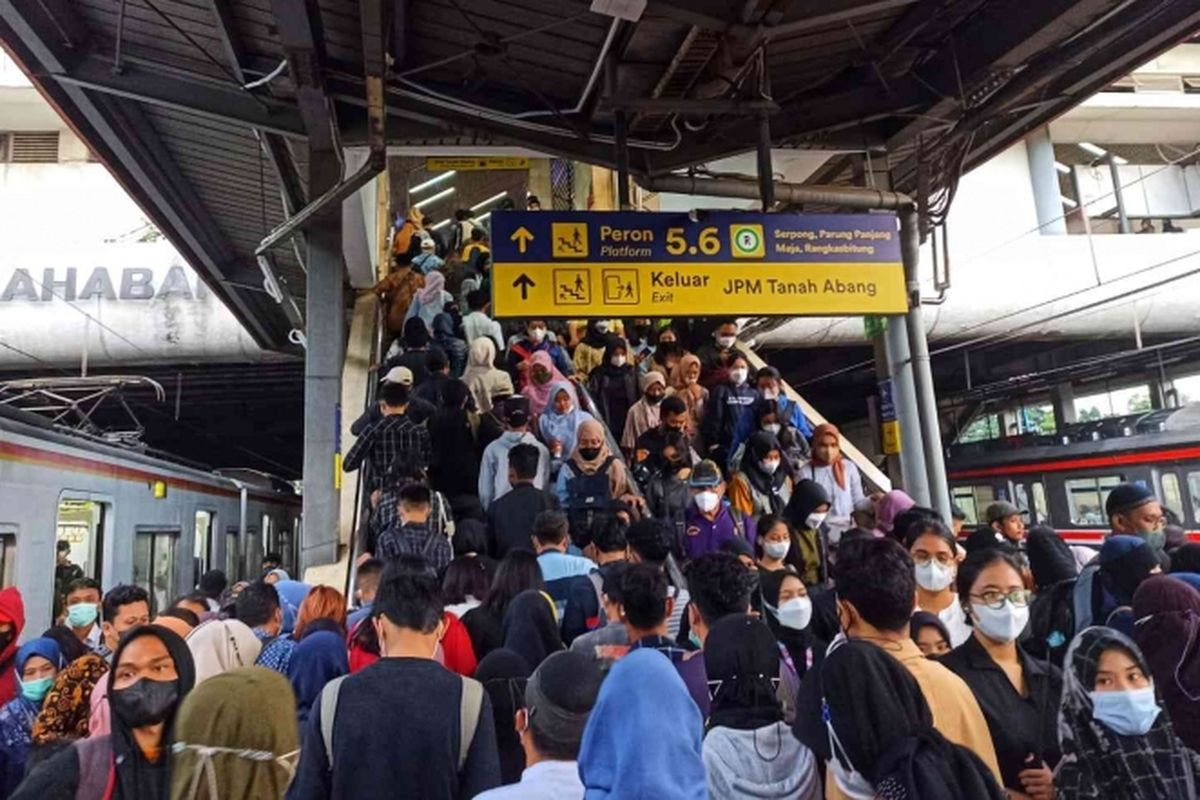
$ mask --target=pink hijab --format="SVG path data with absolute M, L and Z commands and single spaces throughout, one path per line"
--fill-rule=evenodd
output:
M 543 410 L 550 401 L 555 382 L 567 380 L 556 368 L 551 357 L 547 351 L 542 350 L 533 354 L 529 360 L 529 367 L 523 374 L 522 381 L 521 394 L 529 398 L 531 413 L 536 416 L 541 414 Z M 549 373 L 550 377 L 544 384 L 539 384 L 533 380 L 533 371 L 536 366 L 541 366 Z
M 891 490 L 883 495 L 879 500 L 876 507 L 876 513 L 877 529 L 885 535 L 890 534 L 894 525 L 895 518 L 916 505 L 915 501 L 902 490 Z

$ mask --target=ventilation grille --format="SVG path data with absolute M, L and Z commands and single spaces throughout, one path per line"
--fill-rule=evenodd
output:
M 14 163 L 58 163 L 59 132 L 17 132 L 9 135 L 9 160 Z

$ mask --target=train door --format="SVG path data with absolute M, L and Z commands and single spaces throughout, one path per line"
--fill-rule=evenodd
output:
M 243 578 L 254 580 L 262 576 L 262 561 L 263 557 L 262 540 L 259 536 L 259 529 L 255 526 L 247 526 L 243 540 L 244 571 Z
M 216 512 L 205 509 L 198 509 L 195 514 L 193 561 L 194 565 L 193 585 L 198 586 L 201 576 L 212 568 L 212 564 L 214 548 L 214 532 L 216 528 Z
M 55 536 L 56 542 L 66 541 L 70 548 L 66 553 L 56 556 L 55 573 L 55 590 L 52 602 L 52 619 L 58 619 L 67 583 L 81 572 L 83 576 L 92 578 L 104 585 L 103 566 L 104 540 L 112 521 L 113 505 L 111 497 L 91 493 L 68 490 L 60 493 L 57 510 Z
M 0 522 L 0 588 L 16 585 L 16 552 L 18 537 L 18 526 L 14 523 L 6 523 Z
M 141 527 L 135 528 L 133 568 L 133 583 L 145 589 L 151 597 L 151 615 L 169 607 L 174 598 L 178 596 L 178 579 L 176 567 L 176 553 L 180 532 L 178 528 Z
M 225 556 L 224 567 L 228 581 L 232 584 L 242 578 L 242 573 L 239 567 L 240 562 L 239 533 L 237 526 L 232 525 L 226 527 L 225 540 Z
M 1013 482 L 1013 502 L 1020 508 L 1028 512 L 1028 521 L 1030 525 L 1052 525 L 1051 519 L 1047 503 L 1047 497 L 1044 484 L 1041 480 L 1033 480 L 1025 479 Z
M 980 525 L 985 523 L 985 511 L 997 498 L 997 493 L 994 487 L 988 484 L 954 486 L 952 490 L 952 501 L 966 514 L 965 525 Z

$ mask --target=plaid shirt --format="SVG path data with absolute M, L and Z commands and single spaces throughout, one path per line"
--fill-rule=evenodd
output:
M 430 437 L 424 424 L 417 424 L 406 414 L 396 414 L 384 417 L 369 427 L 356 441 L 344 459 L 343 468 L 347 472 L 357 470 L 365 459 L 369 467 L 367 480 L 369 492 L 384 486 L 389 473 L 393 467 L 408 464 L 424 470 L 429 466 L 431 452 Z
M 258 666 L 273 670 L 287 676 L 292 655 L 297 643 L 288 636 L 281 635 L 273 637 L 262 629 L 254 628 L 253 633 L 264 645 L 255 663 Z

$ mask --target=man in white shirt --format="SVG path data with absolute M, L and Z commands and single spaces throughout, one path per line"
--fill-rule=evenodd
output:
M 489 790 L 476 796 L 476 800 L 583 800 L 584 788 L 578 773 L 577 758 L 589 714 L 595 703 L 603 677 L 597 662 L 581 653 L 564 651 L 551 654 L 530 676 L 524 692 L 524 707 L 516 710 L 514 722 L 525 756 L 526 766 L 518 783 Z
M 491 338 L 497 346 L 497 353 L 505 353 L 505 343 L 500 323 L 488 316 L 487 310 L 490 305 L 490 292 L 485 289 L 476 289 L 467 294 L 467 304 L 469 312 L 463 318 L 463 334 L 468 345 L 472 343 L 477 339 L 486 336 Z

